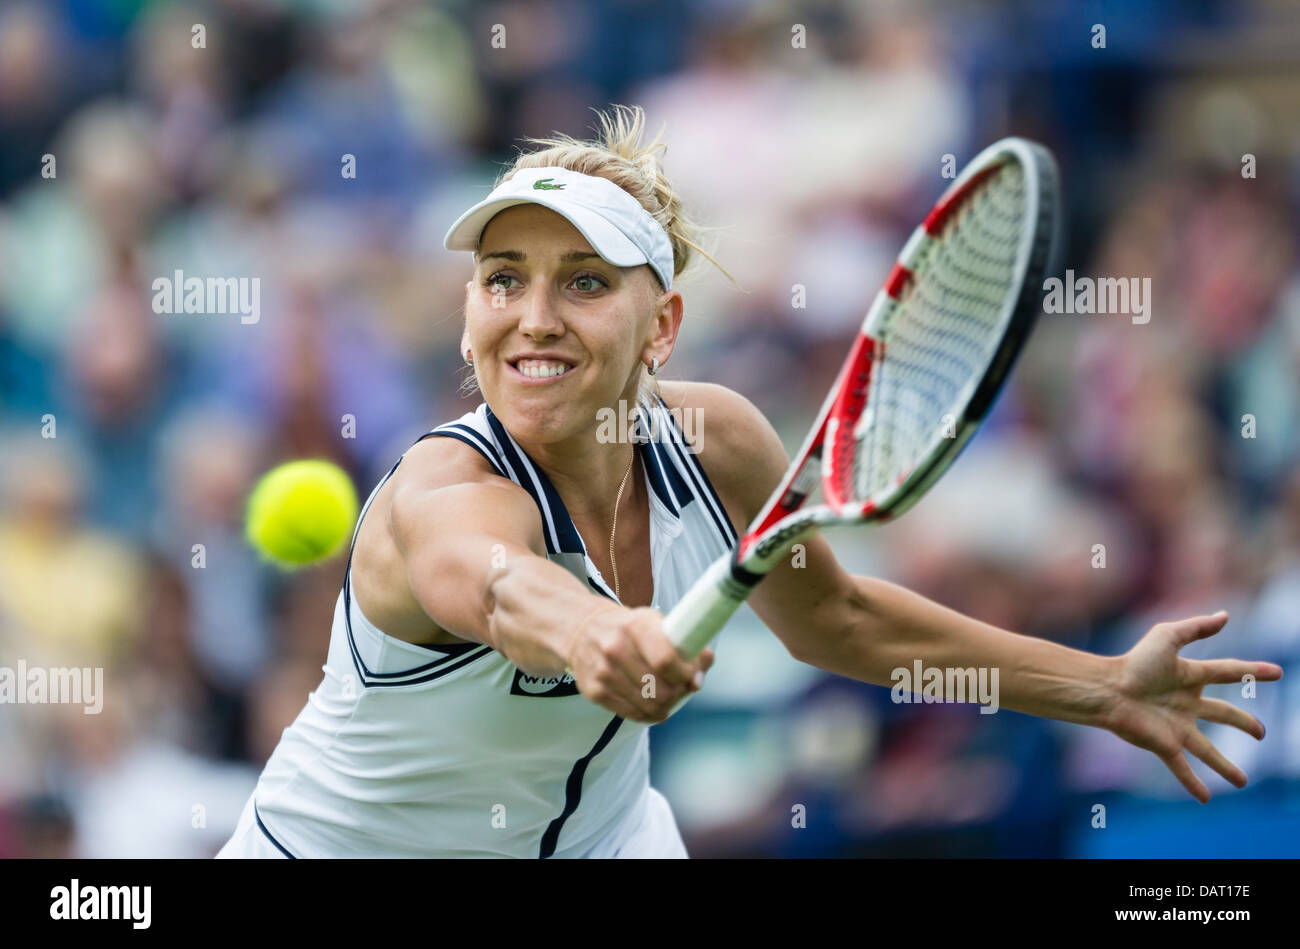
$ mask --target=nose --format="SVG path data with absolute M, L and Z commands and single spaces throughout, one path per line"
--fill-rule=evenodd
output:
M 564 331 L 564 324 L 560 316 L 558 302 L 549 281 L 536 281 L 529 290 L 522 306 L 519 322 L 519 329 L 521 333 L 535 339 L 540 339 L 562 335 Z

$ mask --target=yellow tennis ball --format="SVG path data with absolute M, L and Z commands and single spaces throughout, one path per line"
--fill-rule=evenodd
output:
M 249 496 L 246 519 L 247 539 L 261 554 L 284 566 L 300 566 L 317 562 L 337 553 L 347 540 L 357 517 L 358 505 L 356 493 L 349 477 L 341 468 L 325 460 L 300 460 L 283 464 L 271 470 L 261 478 Z

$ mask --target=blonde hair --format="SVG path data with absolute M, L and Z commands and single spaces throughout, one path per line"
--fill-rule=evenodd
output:
M 684 215 L 682 198 L 662 172 L 661 157 L 668 147 L 661 141 L 662 129 L 649 144 L 643 143 L 646 119 L 644 111 L 640 106 L 613 105 L 609 111 L 596 110 L 600 133 L 595 140 L 583 141 L 560 133 L 544 138 L 524 137 L 523 142 L 539 147 L 529 152 L 522 151 L 496 181 L 495 187 L 507 181 L 519 170 L 543 167 L 558 167 L 581 174 L 606 178 L 632 196 L 666 231 L 673 249 L 674 279 L 684 272 L 697 254 L 708 260 L 730 279 L 731 275 L 700 245 L 699 234 L 706 228 Z M 638 388 L 641 396 L 658 394 L 657 382 L 643 369 Z

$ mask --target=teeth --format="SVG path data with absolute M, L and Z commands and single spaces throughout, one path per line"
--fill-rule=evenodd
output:
M 519 371 L 530 378 L 548 378 L 561 375 L 570 368 L 564 363 L 544 360 L 524 359 L 516 364 Z

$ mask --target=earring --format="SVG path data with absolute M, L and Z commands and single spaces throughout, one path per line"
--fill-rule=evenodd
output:
M 653 376 L 657 373 L 659 366 L 659 361 L 656 357 L 652 357 L 652 364 L 648 370 L 649 375 Z
M 463 355 L 465 365 L 472 365 L 472 351 L 466 351 Z

